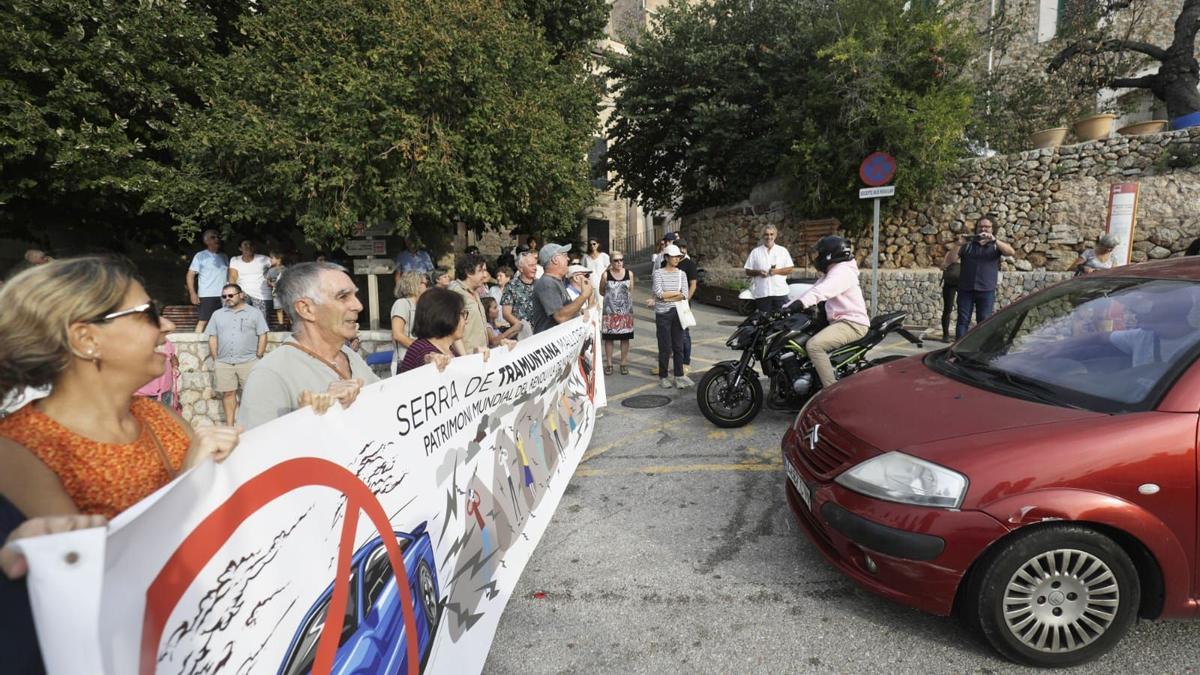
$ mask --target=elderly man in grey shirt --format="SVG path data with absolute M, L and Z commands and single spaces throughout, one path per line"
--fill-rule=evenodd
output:
M 215 381 L 215 391 L 222 395 L 226 424 L 231 426 L 235 425 L 236 398 L 238 390 L 243 388 L 250 373 L 258 360 L 262 358 L 265 350 L 269 328 L 261 312 L 245 302 L 245 295 L 238 283 L 225 284 L 221 292 L 223 307 L 213 313 L 204 331 L 208 338 L 210 353 L 214 359 Z
M 247 430 L 310 404 L 319 415 L 337 400 L 345 407 L 351 404 L 364 384 L 377 382 L 378 378 L 360 356 L 345 344 L 356 336 L 358 329 L 357 318 L 363 307 L 356 294 L 358 289 L 343 267 L 332 263 L 312 262 L 290 266 L 276 285 L 276 293 L 293 326 L 293 335 L 259 362 L 246 382 L 238 420 Z

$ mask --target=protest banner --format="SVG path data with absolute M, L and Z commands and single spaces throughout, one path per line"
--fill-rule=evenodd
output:
M 599 337 L 594 313 L 523 341 L 516 349 L 454 359 L 444 373 L 430 366 L 368 386 L 350 408 L 335 407 L 321 417 L 306 408 L 244 434 L 235 452 L 222 464 L 206 462 L 114 519 L 110 527 L 20 541 L 30 564 L 29 587 L 43 655 L 50 675 L 89 673 L 468 673 L 481 671 L 503 609 L 591 439 L 598 406 L 605 405 L 604 379 L 597 376 Z

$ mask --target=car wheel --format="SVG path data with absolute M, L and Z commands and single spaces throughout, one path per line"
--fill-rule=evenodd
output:
M 435 631 L 438 623 L 440 609 L 435 580 L 432 572 L 426 562 L 422 561 L 418 567 L 417 574 L 419 595 L 430 632 Z
M 994 648 L 1012 661 L 1040 667 L 1065 667 L 1089 661 L 1108 651 L 1121 639 L 1135 619 L 1140 603 L 1140 586 L 1136 567 L 1122 548 L 1111 539 L 1091 529 L 1073 525 L 1043 527 L 1002 544 L 974 574 L 972 586 L 965 589 L 968 606 L 965 618 L 975 623 Z

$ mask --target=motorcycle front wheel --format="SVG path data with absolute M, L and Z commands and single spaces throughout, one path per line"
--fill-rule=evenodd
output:
M 749 370 L 735 391 L 731 386 L 735 369 L 727 365 L 717 365 L 706 372 L 697 386 L 697 401 L 702 414 L 711 422 L 719 427 L 730 428 L 744 426 L 754 419 L 762 408 L 764 397 L 762 387 L 756 374 Z

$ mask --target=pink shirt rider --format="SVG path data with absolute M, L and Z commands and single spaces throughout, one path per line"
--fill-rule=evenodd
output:
M 859 282 L 859 271 L 855 260 L 834 263 L 798 301 L 805 307 L 811 307 L 824 300 L 826 314 L 830 323 L 837 321 L 845 321 L 864 326 L 870 326 L 870 320 Z

